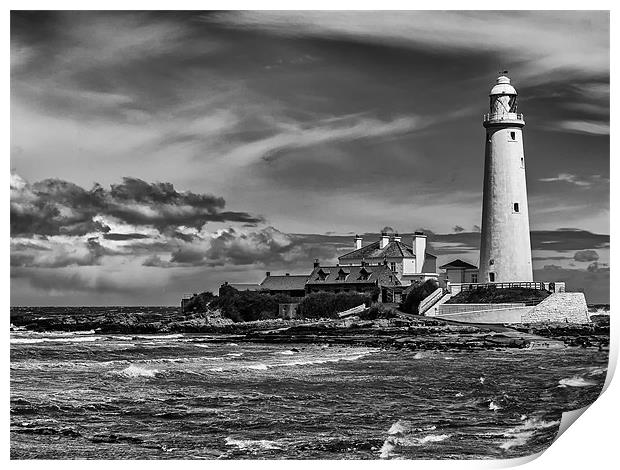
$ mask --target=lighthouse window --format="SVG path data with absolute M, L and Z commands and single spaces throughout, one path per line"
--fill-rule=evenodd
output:
M 513 205 L 513 209 L 515 213 L 518 213 L 519 211 L 519 203 L 514 203 Z
M 524 159 L 525 158 L 521 157 L 521 168 L 524 168 Z
M 494 265 L 494 259 L 490 259 L 489 261 L 489 265 Z
M 516 141 L 516 133 L 514 132 L 510 132 L 510 139 L 514 141 L 515 139 Z
M 489 280 L 490 282 L 494 282 L 495 280 L 495 273 L 491 273 L 493 272 L 489 273 Z

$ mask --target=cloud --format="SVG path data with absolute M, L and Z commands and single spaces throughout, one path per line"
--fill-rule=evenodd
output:
M 301 124 L 296 122 L 281 123 L 277 125 L 277 133 L 268 137 L 237 146 L 220 158 L 225 160 L 228 165 L 243 166 L 253 163 L 260 159 L 267 162 L 272 162 L 286 155 L 290 157 L 294 156 L 294 150 L 317 146 L 328 143 L 348 142 L 358 140 L 364 140 L 404 134 L 420 129 L 422 125 L 419 119 L 409 116 L 396 117 L 390 120 L 383 120 L 353 115 L 347 115 L 322 120 L 312 123 Z
M 127 240 L 142 239 L 149 238 L 149 236 L 144 234 L 136 233 L 105 233 L 103 236 L 105 240 L 122 241 Z
M 458 50 L 476 53 L 483 51 L 493 52 L 499 57 L 509 57 L 519 65 L 521 73 L 534 77 L 568 74 L 576 76 L 605 74 L 609 72 L 609 14 L 605 12 L 462 12 L 456 11 L 444 12 L 417 11 L 403 12 L 306 12 L 246 11 L 216 15 L 214 19 L 239 27 L 264 30 L 274 34 L 299 37 L 304 36 L 345 40 L 418 49 L 445 50 Z M 506 28 L 519 32 L 519 40 L 506 32 Z M 214 16 L 210 16 L 205 21 L 213 21 Z
M 177 229 L 182 226 L 199 229 L 207 222 L 230 222 L 257 223 L 263 219 L 243 212 L 221 211 L 226 204 L 223 198 L 207 194 L 197 194 L 190 191 L 178 192 L 171 183 L 148 183 L 140 179 L 125 177 L 121 184 L 113 184 L 108 191 L 97 183 L 89 191 L 72 183 L 57 179 L 47 179 L 31 185 L 14 173 L 11 177 L 11 236 L 53 235 L 80 235 L 110 232 L 110 227 L 100 221 L 101 217 L 108 217 L 127 224 L 155 228 L 161 232 Z M 118 239 L 118 234 L 109 237 Z
M 588 303 L 609 303 L 610 296 L 609 292 L 610 280 L 609 269 L 596 270 L 565 269 L 555 265 L 547 265 L 542 269 L 534 269 L 534 281 L 557 282 L 565 282 L 567 291 L 578 292 L 584 292 Z
M 573 184 L 577 186 L 586 187 L 590 187 L 594 185 L 605 184 L 609 184 L 609 178 L 606 178 L 600 175 L 592 175 L 588 177 L 580 177 L 576 175 L 568 173 L 560 173 L 555 177 L 540 178 L 539 181 L 544 182 L 563 182 Z
M 608 121 L 577 120 L 563 120 L 550 127 L 552 129 L 580 134 L 597 135 L 610 135 L 610 126 Z
M 594 250 L 581 250 L 583 251 L 579 251 L 575 252 L 573 259 L 576 261 L 583 262 L 587 262 L 596 261 L 600 258 L 599 257 L 598 253 Z
M 47 245 L 43 248 L 33 244 L 19 241 L 15 242 L 11 241 L 11 267 L 36 267 L 55 268 L 71 266 L 86 266 L 99 265 L 103 257 L 107 255 L 115 255 L 114 251 L 102 246 L 96 237 L 89 238 L 85 241 L 79 240 L 75 240 L 65 237 L 64 241 L 57 240 L 53 241 L 44 241 Z
M 603 263 L 599 263 L 598 261 L 594 261 L 594 262 L 588 265 L 587 270 L 589 272 L 609 272 L 610 270 L 609 266 L 607 264 Z

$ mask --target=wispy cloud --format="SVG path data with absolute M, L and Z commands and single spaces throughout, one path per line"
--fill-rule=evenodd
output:
M 444 50 L 456 48 L 473 52 L 493 51 L 514 63 L 519 62 L 522 77 L 525 71 L 531 78 L 569 72 L 579 76 L 609 73 L 609 14 L 604 12 L 531 12 L 432 12 L 428 11 L 394 12 L 385 11 L 381 12 L 276 12 L 272 11 L 256 12 L 245 11 L 219 15 L 222 21 L 247 28 L 262 29 L 278 34 L 294 36 L 305 35 L 317 37 L 327 37 L 379 43 L 412 48 L 427 47 Z M 507 34 L 507 23 L 510 28 L 516 34 Z
M 606 178 L 600 175 L 593 175 L 586 177 L 581 177 L 574 174 L 566 173 L 560 173 L 554 177 L 540 178 L 539 181 L 544 182 L 562 182 L 571 184 L 582 187 L 590 187 L 594 185 L 603 184 L 609 184 L 609 178 Z
M 311 147 L 329 143 L 381 138 L 409 133 L 421 128 L 421 121 L 415 117 L 407 116 L 397 117 L 391 120 L 381 120 L 369 117 L 353 116 L 342 116 L 319 121 L 314 124 L 302 125 L 298 123 L 283 123 L 278 126 L 278 133 L 274 135 L 242 145 L 238 146 L 222 157 L 228 165 L 237 166 L 243 166 L 260 160 L 270 162 L 282 157 L 286 151 Z
M 550 127 L 551 129 L 581 134 L 598 135 L 609 135 L 610 131 L 610 127 L 609 122 L 585 120 L 563 120 Z

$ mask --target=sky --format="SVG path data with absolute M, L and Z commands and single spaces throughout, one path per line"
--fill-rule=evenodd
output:
M 609 13 L 588 11 L 252 12 L 11 12 L 11 305 L 177 305 L 182 294 L 217 289 L 222 282 L 261 282 L 265 272 L 309 273 L 314 257 L 331 264 L 354 246 L 353 235 L 360 233 L 368 243 L 385 227 L 392 227 L 407 240 L 416 229 L 425 231 L 439 265 L 457 258 L 478 264 L 484 154 L 482 115 L 488 111 L 488 93 L 500 71 L 507 70 L 519 94 L 519 111 L 525 115 L 524 142 L 535 280 L 566 281 L 568 289 L 584 291 L 590 304 L 609 302 Z

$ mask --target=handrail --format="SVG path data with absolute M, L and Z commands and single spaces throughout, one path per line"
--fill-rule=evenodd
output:
M 418 314 L 422 314 L 431 308 L 443 295 L 443 288 L 437 288 L 436 290 L 424 299 L 421 302 L 418 307 Z
M 488 113 L 483 115 L 483 121 L 498 120 L 523 120 L 523 113 Z

